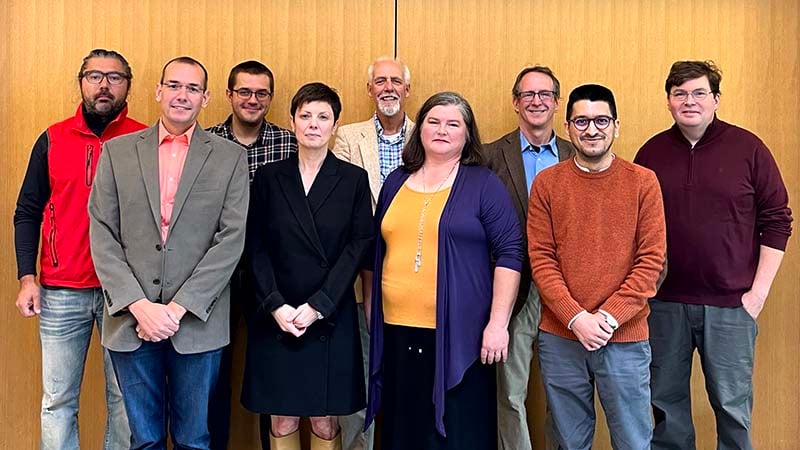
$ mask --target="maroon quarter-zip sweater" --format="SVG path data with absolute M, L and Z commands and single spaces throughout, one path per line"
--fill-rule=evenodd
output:
M 741 307 L 741 295 L 751 288 L 758 262 L 760 244 L 784 251 L 791 232 L 791 211 L 788 206 L 788 194 L 775 161 L 765 144 L 756 136 L 748 131 L 715 118 L 693 148 L 676 125 L 654 136 L 643 145 L 633 161 L 656 172 L 663 193 L 667 233 L 668 274 L 656 296 L 659 300 L 727 307 Z

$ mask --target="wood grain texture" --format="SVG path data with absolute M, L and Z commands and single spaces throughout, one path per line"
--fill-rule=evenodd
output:
M 295 91 L 304 83 L 321 80 L 338 90 L 344 104 L 341 123 L 359 120 L 371 114 L 372 105 L 365 93 L 366 69 L 374 57 L 393 52 L 394 2 L 387 0 L 364 2 L 353 0 L 323 1 L 312 0 L 274 1 L 234 0 L 228 2 L 198 1 L 52 0 L 0 1 L 0 27 L 6 36 L 0 44 L 0 121 L 7 124 L 0 138 L 4 152 L 2 167 L 5 175 L 0 181 L 0 205 L 6 225 L 0 229 L 0 287 L 6 307 L 0 309 L 0 360 L 0 427 L 0 449 L 38 449 L 41 378 L 37 320 L 21 318 L 13 306 L 17 288 L 11 220 L 19 187 L 35 140 L 47 126 L 73 114 L 80 97 L 76 75 L 82 59 L 91 49 L 99 47 L 118 50 L 128 59 L 135 74 L 129 99 L 130 116 L 146 123 L 155 123 L 159 110 L 153 94 L 163 64 L 174 56 L 191 55 L 203 63 L 209 71 L 210 105 L 200 116 L 200 124 L 207 127 L 225 119 L 231 110 L 224 94 L 230 67 L 246 59 L 257 59 L 268 65 L 276 76 L 275 96 L 268 119 L 286 128 L 289 124 L 289 103 Z M 95 335 L 91 346 L 81 398 L 80 422 L 81 448 L 100 450 L 105 419 L 104 393 L 99 341 Z M 235 358 L 231 449 L 257 449 L 258 443 L 257 418 L 243 410 L 239 403 L 244 341 L 238 338 Z
M 409 109 L 415 112 L 428 96 L 438 91 L 453 90 L 462 93 L 474 107 L 483 140 L 489 142 L 517 127 L 517 118 L 511 106 L 511 89 L 517 73 L 526 65 L 543 64 L 553 68 L 562 83 L 562 103 L 556 117 L 556 132 L 563 136 L 566 99 L 572 88 L 588 82 L 604 84 L 615 92 L 622 132 L 613 150 L 630 160 L 645 140 L 673 123 L 666 106 L 664 82 L 672 61 L 690 59 L 714 59 L 723 70 L 720 118 L 749 129 L 761 137 L 773 152 L 788 187 L 792 208 L 797 214 L 800 195 L 800 161 L 797 150 L 800 140 L 795 125 L 799 103 L 796 93 L 800 85 L 797 1 L 747 1 L 702 0 L 698 1 L 566 0 L 559 2 L 540 0 L 510 0 L 503 2 L 484 0 L 398 0 L 398 53 L 410 65 L 415 81 Z M 797 278 L 800 273 L 797 237 L 790 240 L 788 251 L 761 318 L 754 379 L 755 399 L 753 426 L 755 448 L 784 449 L 796 448 L 795 435 L 800 423 L 795 382 L 800 371 L 798 359 L 792 356 L 800 337 L 796 324 L 800 316 Z M 692 387 L 698 448 L 715 448 L 714 416 L 706 398 L 702 376 L 696 359 Z M 542 445 L 543 392 L 537 375 L 532 381 L 529 402 L 530 420 L 536 443 Z M 611 448 L 601 412 L 595 448 Z
M 298 86 L 311 81 L 323 81 L 338 89 L 344 104 L 341 124 L 364 120 L 373 110 L 365 91 L 366 68 L 375 56 L 392 53 L 394 42 L 394 1 L 234 0 L 229 2 L 145 0 L 134 2 L 119 0 L 7 0 L 0 3 L 0 27 L 6 37 L 0 44 L 0 120 L 4 125 L 0 207 L 7 222 L 0 230 L 0 286 L 6 306 L 0 309 L 0 405 L 0 449 L 29 449 L 38 446 L 41 373 L 36 320 L 23 320 L 12 306 L 17 289 L 11 216 L 33 142 L 45 127 L 72 114 L 80 99 L 75 77 L 82 57 L 95 46 L 118 50 L 129 59 L 135 75 L 129 103 L 132 117 L 153 124 L 159 114 L 153 93 L 163 64 L 172 57 L 188 53 L 205 64 L 210 74 L 211 103 L 199 118 L 204 127 L 225 119 L 230 109 L 223 95 L 229 68 L 251 57 L 265 62 L 276 75 L 276 93 L 268 119 L 287 127 L 289 103 Z M 586 81 L 604 83 L 616 93 L 622 129 L 614 151 L 630 160 L 644 140 L 671 124 L 662 84 L 672 61 L 680 59 L 713 59 L 724 69 L 720 117 L 754 131 L 769 145 L 782 171 L 794 212 L 800 211 L 800 139 L 795 122 L 800 105 L 799 21 L 797 0 L 653 0 L 564 1 L 528 0 L 398 0 L 397 54 L 409 64 L 414 82 L 408 110 L 412 115 L 428 96 L 440 90 L 458 90 L 472 102 L 485 142 L 496 138 L 517 126 L 509 95 L 515 75 L 524 66 L 538 63 L 550 66 L 562 80 L 562 96 Z M 800 375 L 800 362 L 793 352 L 800 340 L 800 294 L 797 288 L 800 258 L 794 237 L 761 319 L 755 376 L 754 436 L 756 448 L 793 449 L 800 423 L 795 384 Z M 80 420 L 82 448 L 99 449 L 105 417 L 99 346 L 95 335 L 87 364 Z M 258 432 L 255 417 L 239 407 L 243 339 L 238 340 L 235 363 L 231 449 L 256 449 Z M 693 381 L 698 448 L 714 448 L 714 422 L 697 368 Z M 535 376 L 529 401 L 535 440 L 541 444 L 543 397 Z M 601 419 L 596 448 L 611 448 Z M 563 109 L 557 113 L 557 132 L 563 134 Z

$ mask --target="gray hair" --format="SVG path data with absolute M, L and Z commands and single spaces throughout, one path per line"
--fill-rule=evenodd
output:
M 393 57 L 389 56 L 381 56 L 374 61 L 368 68 L 368 84 L 371 84 L 373 78 L 374 68 L 375 64 L 381 62 L 388 61 L 392 61 L 397 63 L 401 66 L 403 74 L 404 81 L 407 86 L 411 86 L 411 74 L 409 69 L 407 65 L 402 61 L 398 58 Z

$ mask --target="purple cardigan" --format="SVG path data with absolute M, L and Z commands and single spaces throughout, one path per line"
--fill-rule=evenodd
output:
M 461 165 L 440 218 L 436 294 L 436 358 L 433 397 L 435 407 L 436 429 L 445 437 L 444 422 L 445 393 L 460 383 L 466 370 L 478 359 L 481 347 L 483 330 L 489 320 L 493 291 L 493 267 L 498 266 L 520 271 L 523 259 L 522 239 L 520 226 L 508 192 L 500 180 L 487 168 L 480 166 L 467 166 Z M 384 183 L 376 207 L 377 231 L 372 298 L 370 350 L 369 397 L 365 427 L 370 425 L 381 405 L 383 336 L 383 318 L 381 280 L 386 244 L 380 233 L 382 221 L 393 199 L 410 174 L 402 167 L 390 173 Z

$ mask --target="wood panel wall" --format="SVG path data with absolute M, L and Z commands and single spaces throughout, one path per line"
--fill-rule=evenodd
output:
M 484 140 L 493 140 L 517 126 L 509 95 L 516 73 L 527 64 L 548 64 L 561 79 L 563 96 L 580 83 L 600 82 L 616 93 L 622 129 L 614 151 L 629 160 L 645 139 L 671 124 L 662 83 L 672 61 L 680 59 L 713 59 L 724 69 L 720 117 L 754 131 L 771 147 L 788 187 L 794 212 L 800 211 L 800 157 L 796 119 L 800 104 L 798 0 L 606 0 L 602 1 L 488 0 L 337 0 L 229 1 L 7 0 L 0 2 L 0 28 L 6 37 L 0 44 L 0 139 L 3 148 L 0 206 L 6 225 L 0 228 L 0 290 L 5 303 L 0 318 L 0 449 L 32 449 L 38 446 L 41 373 L 36 319 L 22 319 L 13 306 L 17 288 L 11 217 L 32 144 L 45 127 L 72 114 L 80 99 L 75 77 L 82 58 L 93 47 L 115 48 L 127 57 L 135 74 L 129 103 L 131 116 L 152 124 L 159 115 L 153 92 L 164 61 L 184 53 L 203 61 L 210 73 L 211 104 L 199 117 L 205 127 L 224 119 L 230 110 L 223 93 L 230 66 L 253 57 L 266 63 L 276 75 L 276 93 L 268 119 L 286 127 L 290 97 L 304 82 L 323 81 L 338 89 L 344 104 L 342 124 L 365 119 L 373 108 L 364 90 L 366 67 L 374 57 L 396 51 L 411 67 L 413 84 L 408 111 L 413 115 L 428 95 L 441 90 L 459 90 L 473 105 Z M 754 431 L 756 448 L 793 449 L 800 424 L 795 384 L 800 375 L 800 360 L 792 355 L 799 342 L 800 296 L 797 287 L 800 263 L 796 238 L 792 240 L 759 325 L 755 385 Z M 99 346 L 93 340 L 81 401 L 80 425 L 82 449 L 100 449 L 105 414 Z M 714 448 L 714 422 L 698 372 L 693 382 L 698 448 Z M 233 419 L 231 449 L 257 449 L 257 421 L 236 404 Z M 541 443 L 542 396 L 537 377 L 533 378 L 529 407 L 536 441 Z M 611 448 L 600 420 L 597 448 Z M 563 108 L 557 115 L 557 132 L 563 135 Z M 236 359 L 234 379 L 241 380 L 242 360 Z
M 621 125 L 620 137 L 615 143 L 614 152 L 630 160 L 647 138 L 673 124 L 666 106 L 664 80 L 673 61 L 689 59 L 714 59 L 723 70 L 720 118 L 752 130 L 764 140 L 774 154 L 786 182 L 795 216 L 800 212 L 800 159 L 798 155 L 800 136 L 795 129 L 799 101 L 800 69 L 798 50 L 798 2 L 746 0 L 652 1 L 620 0 L 586 1 L 508 0 L 501 2 L 486 0 L 400 0 L 398 11 L 398 53 L 411 66 L 415 81 L 411 109 L 416 110 L 430 94 L 443 90 L 458 90 L 472 103 L 484 142 L 492 141 L 517 127 L 510 94 L 516 74 L 526 65 L 541 64 L 551 67 L 560 79 L 563 100 L 556 116 L 556 133 L 566 137 L 563 126 L 567 94 L 578 85 L 591 82 L 607 85 L 615 93 Z M 756 448 L 797 449 L 795 434 L 800 424 L 795 384 L 800 374 L 800 363 L 792 351 L 799 343 L 800 295 L 797 282 L 800 266 L 797 236 L 792 239 L 759 324 L 755 376 L 754 441 Z M 698 448 L 710 449 L 716 446 L 713 414 L 706 399 L 697 359 L 692 385 Z M 532 380 L 528 405 L 535 441 L 542 444 L 543 396 L 538 376 Z M 611 448 L 602 418 L 598 423 L 597 448 Z

